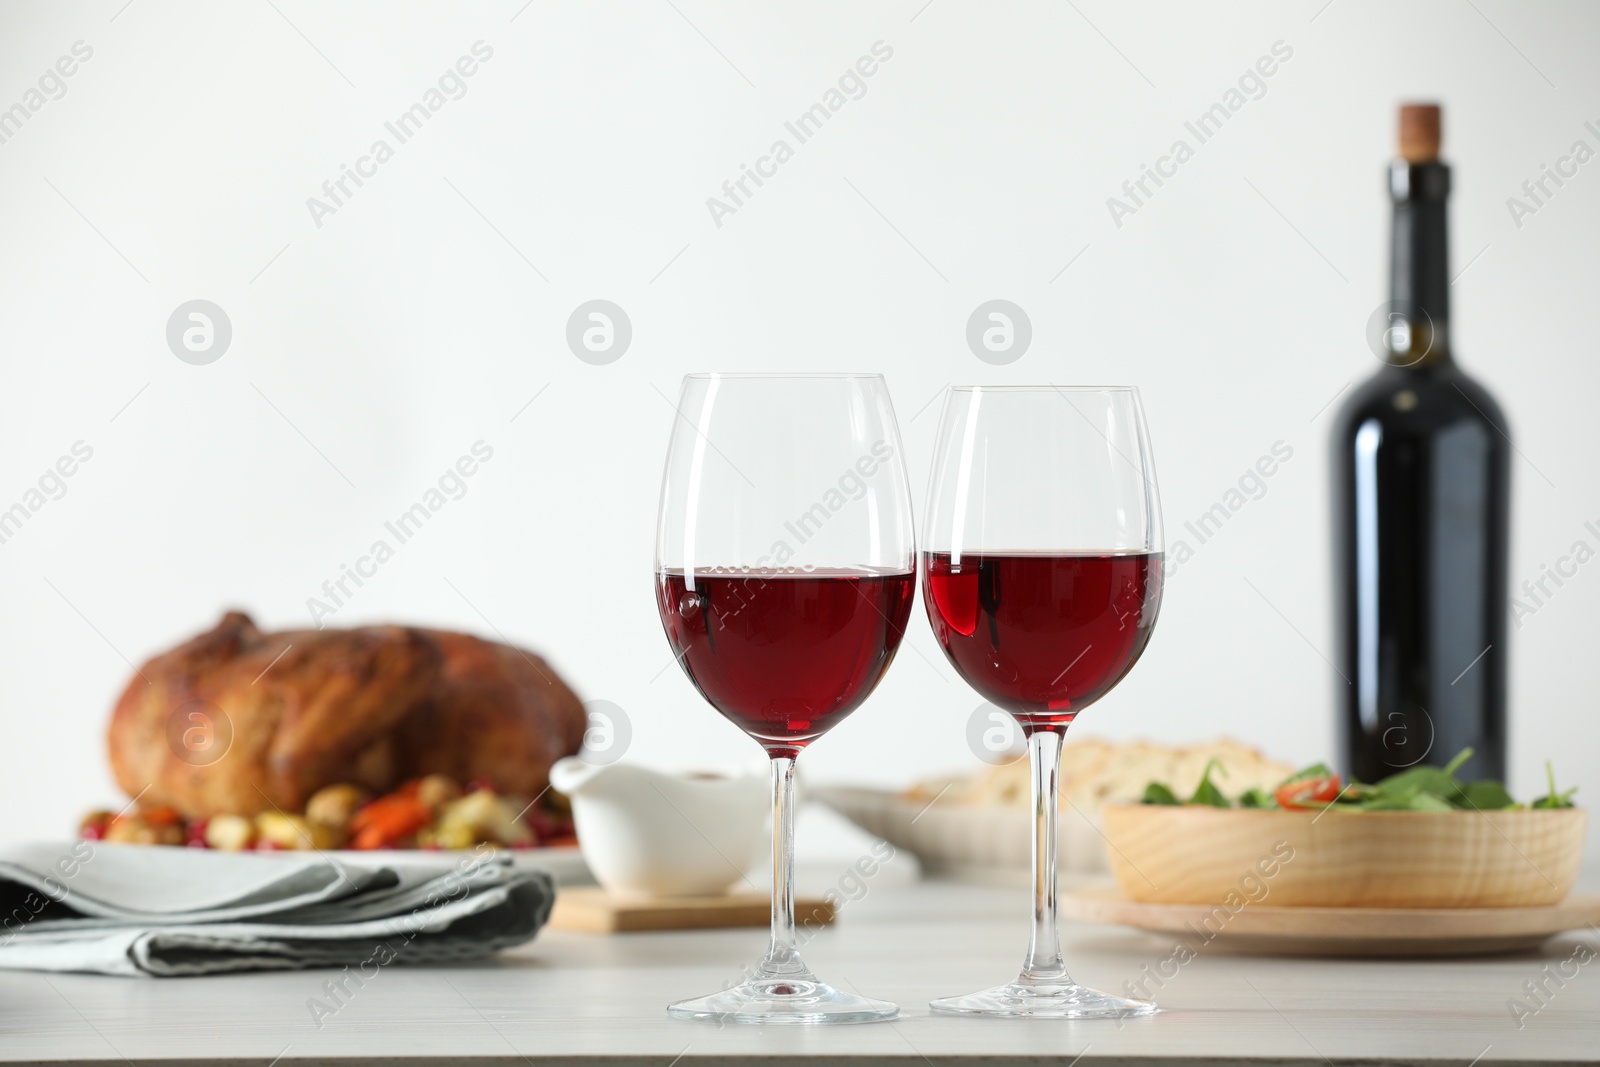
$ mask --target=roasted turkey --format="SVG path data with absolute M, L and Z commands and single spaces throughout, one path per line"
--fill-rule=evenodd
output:
M 534 797 L 547 788 L 550 765 L 580 748 L 587 723 L 580 700 L 545 661 L 522 649 L 460 633 L 394 626 L 264 633 L 243 613 L 230 612 L 211 630 L 151 659 L 136 672 L 115 707 L 109 733 L 110 762 L 119 785 L 144 805 L 169 805 L 190 819 L 226 813 L 248 815 L 273 809 L 298 813 L 316 790 L 337 782 L 355 783 L 380 794 L 409 778 L 442 772 L 459 782 L 485 781 L 501 793 Z

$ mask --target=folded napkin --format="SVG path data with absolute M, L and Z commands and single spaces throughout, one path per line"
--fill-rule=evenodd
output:
M 419 963 L 480 958 L 532 939 L 549 916 L 556 892 L 550 874 L 514 867 L 509 857 L 486 848 L 460 855 L 423 853 L 403 861 L 306 852 L 255 854 L 81 841 L 63 845 L 34 844 L 0 849 L 0 968 L 164 976 L 198 975 L 253 970 L 354 966 L 369 974 L 391 963 Z

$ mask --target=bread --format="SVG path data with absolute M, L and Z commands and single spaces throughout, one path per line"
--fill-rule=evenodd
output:
M 115 707 L 109 731 L 110 763 L 120 787 L 146 805 L 169 805 L 189 819 L 221 814 L 249 815 L 273 809 L 298 813 L 318 788 L 347 781 L 381 793 L 410 778 L 438 772 L 464 782 L 481 779 L 502 792 L 531 797 L 546 789 L 550 764 L 580 747 L 587 721 L 580 700 L 544 661 L 524 650 L 462 634 L 394 626 L 264 633 L 243 613 L 230 612 L 211 630 L 151 659 L 136 672 Z
M 1097 738 L 1067 741 L 1062 747 L 1060 803 L 1093 815 L 1106 800 L 1137 800 L 1151 781 L 1163 782 L 1185 799 L 1193 793 L 1210 761 L 1215 758 L 1224 769 L 1212 779 L 1230 798 L 1256 787 L 1270 789 L 1295 772 L 1295 767 L 1270 759 L 1253 747 L 1228 738 L 1191 746 L 1172 746 L 1140 741 L 1119 744 Z M 945 803 L 1026 807 L 1032 802 L 1029 763 L 1025 756 L 1006 764 L 987 767 L 968 777 L 931 779 L 913 786 L 907 796 L 928 800 L 942 790 Z

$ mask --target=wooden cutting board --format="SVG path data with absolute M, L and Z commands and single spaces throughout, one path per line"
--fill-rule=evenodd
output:
M 593 933 L 607 933 L 767 926 L 770 920 L 771 899 L 762 894 L 733 894 L 711 897 L 644 898 L 616 896 L 599 887 L 576 887 L 560 889 L 548 924 L 553 929 Z M 795 898 L 796 926 L 825 926 L 834 922 L 833 906 L 820 898 Z
M 1110 885 L 1063 894 L 1059 902 L 1063 916 L 1077 920 L 1134 927 L 1182 941 L 1197 953 L 1213 943 L 1224 950 L 1285 954 L 1373 957 L 1418 956 L 1453 956 L 1498 953 L 1529 949 L 1560 932 L 1594 927 L 1600 920 L 1600 896 L 1574 893 L 1554 905 L 1488 908 L 1391 908 L 1272 906 L 1268 903 L 1245 903 L 1234 912 L 1222 906 L 1130 901 L 1118 886 Z

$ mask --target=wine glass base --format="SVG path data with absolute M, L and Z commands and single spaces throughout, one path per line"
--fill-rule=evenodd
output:
M 1153 1002 L 1121 997 L 1093 990 L 1067 980 L 1053 981 L 1031 981 L 1018 978 L 1015 982 L 962 996 L 937 999 L 929 1003 L 933 1013 L 1009 1017 L 1081 1019 L 1096 1018 L 1121 1018 L 1155 1014 L 1159 1010 Z
M 813 978 L 802 978 L 757 978 L 717 993 L 671 1004 L 666 1011 L 674 1018 L 752 1024 L 835 1024 L 871 1022 L 892 1019 L 899 1013 L 895 1004 L 843 992 Z

